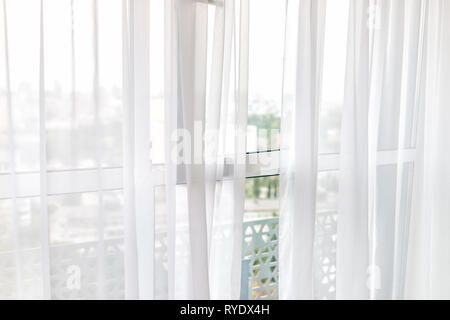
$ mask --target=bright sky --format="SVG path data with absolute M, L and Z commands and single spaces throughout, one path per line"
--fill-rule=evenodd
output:
M 325 104 L 328 102 L 333 103 L 337 101 L 342 101 L 343 97 L 346 57 L 347 33 L 348 20 L 349 0 L 329 0 L 327 3 L 327 11 L 325 35 L 324 52 L 323 80 L 322 89 L 322 99 Z
M 37 89 L 39 76 L 40 16 L 40 2 L 35 0 L 7 0 L 8 38 L 11 80 L 13 91 L 22 83 L 30 84 L 33 89 Z M 70 0 L 45 0 L 44 5 L 44 48 L 46 89 L 52 89 L 56 85 L 64 91 L 71 92 L 71 58 L 72 50 L 71 35 L 72 29 Z M 98 33 L 99 75 L 101 84 L 108 88 L 115 86 L 121 86 L 122 78 L 122 41 L 121 8 L 123 3 L 119 0 L 98 0 Z M 93 20 L 92 1 L 74 1 L 74 8 L 73 12 L 74 20 L 74 46 L 76 77 L 76 89 L 82 91 L 91 91 L 94 68 L 93 34 Z
M 261 97 L 268 100 L 275 100 L 279 106 L 281 102 L 282 86 L 282 76 L 284 41 L 285 17 L 285 1 L 277 0 L 250 0 L 250 14 L 249 21 L 250 25 L 249 46 L 249 101 L 256 97 Z
M 277 0 L 250 0 L 250 20 L 249 95 L 250 102 L 255 97 L 261 97 L 267 100 L 273 100 L 281 105 L 284 40 L 285 24 L 285 1 Z M 345 70 L 348 8 L 348 0 L 329 0 L 327 4 L 327 10 L 324 51 L 323 97 L 324 103 L 342 101 Z
M 250 17 L 249 98 L 260 97 L 280 103 L 281 96 L 283 52 L 284 48 L 285 1 L 277 0 L 250 0 Z M 21 82 L 29 82 L 33 87 L 38 85 L 39 51 L 39 1 L 31 0 L 7 0 L 11 75 L 13 89 Z M 45 58 L 46 88 L 53 88 L 56 83 L 64 90 L 71 91 L 71 17 L 70 0 L 45 0 Z M 348 9 L 348 0 L 330 0 L 328 4 L 325 42 L 323 96 L 324 101 L 334 101 L 342 99 L 345 62 L 346 36 Z M 122 78 L 122 39 L 121 11 L 122 5 L 121 0 L 98 0 L 98 7 L 100 82 L 104 87 L 121 86 Z M 76 86 L 79 91 L 91 90 L 94 63 L 93 58 L 93 25 L 91 1 L 75 1 L 74 13 L 74 45 L 76 76 Z M 163 87 L 164 34 L 163 29 L 163 0 L 152 0 L 150 13 L 151 65 L 151 79 L 153 95 L 161 91 Z

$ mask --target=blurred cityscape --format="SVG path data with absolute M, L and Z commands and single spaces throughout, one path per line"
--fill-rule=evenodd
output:
M 98 228 L 99 196 L 97 192 L 78 194 L 48 196 L 49 227 L 51 244 L 75 243 L 99 239 Z M 59 169 L 95 167 L 95 139 L 94 120 L 91 125 L 73 127 L 61 117 L 55 118 L 49 115 L 48 143 L 49 170 Z M 16 204 L 19 217 L 15 223 L 13 216 L 12 199 L 0 199 L 0 251 L 8 251 L 13 249 L 13 233 L 14 223 L 18 224 L 21 236 L 25 238 L 23 246 L 39 246 L 40 214 L 39 198 L 19 198 Z M 279 216 L 279 176 L 247 178 L 245 193 L 245 219 L 249 220 Z M 121 166 L 121 125 L 118 121 L 117 112 L 108 112 L 102 113 L 100 145 L 104 151 L 102 159 L 109 159 L 109 163 L 102 160 L 105 166 Z M 123 236 L 123 195 L 121 190 L 106 192 L 102 195 L 104 217 L 105 221 L 104 239 Z M 272 101 L 257 100 L 250 104 L 248 122 L 249 132 L 275 129 L 279 130 L 280 124 L 279 110 Z M 338 150 L 339 110 L 335 109 L 321 114 L 321 128 L 328 128 L 321 131 L 320 139 L 321 151 L 332 152 Z M 320 172 L 318 179 L 318 209 L 336 209 L 338 178 L 338 172 Z M 18 148 L 17 167 L 18 172 L 38 169 L 25 154 L 33 154 L 33 145 L 37 142 L 35 132 L 17 129 L 17 135 L 23 140 L 24 157 Z M 259 151 L 266 150 L 270 136 L 249 137 L 249 151 Z M 29 128 L 36 119 L 30 111 L 28 118 L 24 111 L 19 128 Z M 9 174 L 9 154 L 2 154 L 1 165 L 8 170 L 3 170 L 2 174 Z M 49 114 L 55 114 L 56 102 L 52 105 L 52 99 L 49 99 Z M 0 136 L 3 144 L 7 139 L 7 131 L 2 130 Z M 1 147 L 0 151 L 4 153 L 9 149 Z M 277 149 L 280 145 L 274 145 L 271 149 Z M 165 198 L 159 194 L 161 201 Z M 70 153 L 77 157 L 69 157 Z M 74 142 L 72 148 L 70 141 Z

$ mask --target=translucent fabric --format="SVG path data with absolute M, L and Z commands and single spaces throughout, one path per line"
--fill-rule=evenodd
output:
M 247 126 L 248 30 L 248 1 L 140 0 L 67 0 L 19 1 L 1 0 L 0 151 L 0 298 L 49 298 L 62 299 L 83 298 L 145 299 L 158 298 L 239 298 L 246 152 L 245 135 L 240 134 Z
M 283 107 L 286 121 L 281 127 L 283 133 L 280 174 L 282 189 L 280 223 L 280 297 L 285 298 L 390 299 L 415 298 L 449 298 L 448 260 L 448 199 L 443 195 L 448 188 L 447 134 L 448 110 L 447 70 L 449 65 L 447 16 L 450 12 L 447 1 L 389 1 L 349 0 L 348 5 L 348 22 L 346 47 L 345 72 L 342 100 L 336 99 L 340 134 L 335 155 L 317 152 L 317 136 L 327 118 L 317 116 L 330 100 L 330 81 L 339 87 L 339 81 L 324 70 L 326 78 L 322 74 L 322 60 L 325 67 L 338 60 L 333 54 L 343 44 L 330 45 L 326 34 L 323 46 L 322 24 L 331 23 L 344 15 L 328 0 L 326 13 L 318 11 L 322 2 L 300 1 L 287 1 L 296 8 L 287 14 L 287 31 L 293 30 L 298 36 L 290 38 L 287 32 Z M 322 189 L 315 184 L 322 170 L 336 169 L 339 176 L 337 213 L 324 220 Z M 298 47 L 298 52 L 290 57 L 291 45 Z M 323 228 L 331 236 L 327 242 L 323 238 Z M 301 99 L 293 99 L 292 91 Z M 293 76 L 293 70 L 302 70 Z

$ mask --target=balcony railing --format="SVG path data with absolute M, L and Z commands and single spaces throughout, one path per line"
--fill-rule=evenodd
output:
M 98 297 L 103 297 L 109 299 L 124 299 L 124 288 L 123 239 L 111 239 L 100 242 L 88 242 L 76 244 L 51 246 L 50 251 L 50 266 L 52 299 L 94 299 Z M 243 227 L 241 299 L 278 299 L 278 233 L 279 227 L 278 218 L 271 218 L 244 222 Z M 337 215 L 335 211 L 325 211 L 317 213 L 316 226 L 314 267 L 315 273 L 314 278 L 316 298 L 323 299 L 331 299 L 335 297 L 335 264 Z M 16 285 L 17 279 L 16 272 L 21 271 L 21 280 L 23 291 L 20 296 L 33 298 L 41 295 L 40 291 L 42 280 L 38 276 L 41 272 L 41 248 L 17 251 L 0 253 L 0 269 L 4 271 L 0 275 L 0 298 L 13 298 L 19 296 Z M 165 235 L 157 233 L 155 240 L 158 245 L 155 249 L 155 267 L 166 270 L 167 266 L 166 260 Z M 166 283 L 160 283 L 155 293 L 158 298 L 165 298 Z M 21 262 L 21 270 L 16 269 L 15 262 L 19 258 Z M 70 281 L 77 278 L 79 272 L 79 283 Z
M 243 227 L 242 264 L 241 299 L 245 300 L 250 299 L 278 299 L 278 218 L 270 218 L 244 222 Z
M 266 299 L 278 299 L 278 260 L 278 242 L 279 222 L 278 218 L 272 218 L 268 219 L 262 219 L 244 222 L 243 229 L 242 266 L 241 289 L 241 299 L 245 300 Z M 333 299 L 335 296 L 335 277 L 336 269 L 335 267 L 337 215 L 336 211 L 322 211 L 317 213 L 315 236 L 314 277 L 314 290 L 316 299 Z
M 50 246 L 50 269 L 51 295 L 52 299 L 94 299 L 101 297 L 108 299 L 124 299 L 124 286 L 123 239 L 112 239 L 101 242 L 96 241 L 65 245 Z M 0 299 L 13 299 L 18 297 L 31 298 L 42 298 L 42 253 L 40 247 L 13 252 L 5 252 L 0 254 Z M 15 262 L 18 258 L 21 263 L 18 269 Z M 20 281 L 20 287 L 17 286 L 17 281 Z

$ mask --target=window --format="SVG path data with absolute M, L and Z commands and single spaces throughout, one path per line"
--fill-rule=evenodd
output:
M 249 31 L 249 76 L 247 150 L 249 152 L 272 150 L 279 149 L 279 139 L 281 104 L 282 90 L 284 41 L 285 15 L 285 2 L 269 0 L 250 0 Z M 270 15 L 271 22 L 267 24 L 267 19 Z
M 16 266 L 26 265 L 25 276 L 46 267 L 50 270 L 52 298 L 124 298 L 124 253 L 123 128 L 125 124 L 122 103 L 124 93 L 123 68 L 122 29 L 122 0 L 97 0 L 98 5 L 81 1 L 46 0 L 45 5 L 56 10 L 48 10 L 43 27 L 46 35 L 44 41 L 46 104 L 44 120 L 39 117 L 39 80 L 35 75 L 40 71 L 39 50 L 39 2 L 31 0 L 8 1 L 8 13 L 11 17 L 8 32 L 14 35 L 9 43 L 11 110 L 7 110 L 1 100 L 0 116 L 0 145 L 15 145 L 15 148 L 0 148 L 0 265 L 11 277 L 0 280 L 0 297 L 12 298 L 20 295 L 24 282 L 31 296 L 43 297 L 44 292 L 34 292 L 40 279 L 19 275 Z M 249 67 L 245 179 L 245 198 L 243 223 L 241 299 L 278 299 L 278 223 L 280 208 L 280 138 L 284 72 L 283 67 L 286 25 L 286 2 L 278 0 L 250 0 L 249 33 Z M 336 254 L 336 231 L 338 219 L 339 189 L 340 132 L 344 91 L 349 0 L 327 2 L 323 73 L 319 122 L 319 146 L 315 236 L 316 252 L 314 281 L 318 299 L 335 299 Z M 165 41 L 164 0 L 154 0 L 150 2 L 149 55 L 151 68 L 149 86 L 151 106 L 149 131 L 152 186 L 155 212 L 155 273 L 166 275 L 168 271 L 167 255 L 169 224 L 167 214 L 165 139 L 167 122 L 164 60 L 170 58 L 165 55 Z M 383 216 L 383 221 L 392 221 L 391 213 L 395 210 L 396 179 L 401 179 L 402 209 L 401 219 L 407 219 L 415 160 L 415 131 L 417 127 L 417 106 L 408 106 L 405 137 L 398 137 L 398 121 L 393 121 L 379 134 L 377 158 L 377 217 Z M 207 84 L 212 74 L 211 67 L 216 6 L 219 2 L 210 1 L 208 7 Z M 223 169 L 217 176 L 218 185 L 234 175 L 238 167 L 227 163 L 233 139 L 217 142 L 225 151 Z M 188 215 L 186 210 L 177 212 L 181 218 L 174 231 L 179 235 L 176 249 L 182 251 L 188 247 Z M 186 178 L 180 173 L 174 187 L 177 198 L 173 207 L 186 208 L 187 195 Z M 156 279 L 155 298 L 167 298 L 169 284 L 164 276 Z M 397 119 L 400 105 L 382 105 L 380 119 Z M 67 274 L 83 272 L 82 283 L 66 283 Z M 42 240 L 49 242 L 48 261 L 42 259 Z M 393 232 L 375 231 L 377 237 L 391 236 Z M 236 68 L 236 56 L 231 55 L 230 69 Z M 48 235 L 40 226 L 48 218 Z M 386 90 L 396 90 L 395 83 L 387 83 Z M 392 259 L 383 259 L 382 264 L 393 265 Z M 49 217 L 43 215 L 44 198 Z M 400 230 L 400 237 L 406 237 L 408 230 Z M 25 18 L 30 22 L 24 26 L 18 23 Z M 0 74 L 7 73 L 1 63 Z M 207 86 L 206 101 L 211 96 Z M 386 223 L 384 231 L 393 227 Z M 34 7 L 24 11 L 24 5 Z M 175 272 L 189 272 L 177 268 Z M 43 121 L 46 130 L 40 130 Z M 45 154 L 45 163 L 39 156 Z M 234 38 L 233 49 L 238 45 Z M 187 288 L 176 287 L 181 292 Z M 81 286 L 83 290 L 71 290 Z
M 250 40 L 250 62 L 254 57 L 254 62 L 250 65 L 249 86 L 248 144 L 249 162 L 260 164 L 248 166 L 247 173 L 251 178 L 247 179 L 246 188 L 246 205 L 244 239 L 249 239 L 249 234 L 254 234 L 260 247 L 265 243 L 271 246 L 276 246 L 278 241 L 266 236 L 272 232 L 278 236 L 278 221 L 279 200 L 273 197 L 274 193 L 279 193 L 278 162 L 279 134 L 270 147 L 266 145 L 270 137 L 269 129 L 275 129 L 276 135 L 280 132 L 280 118 L 282 89 L 280 85 L 283 75 L 282 64 L 271 63 L 271 67 L 276 69 L 269 73 L 270 77 L 265 74 L 266 68 L 260 67 L 267 61 L 283 61 L 283 50 L 279 51 L 276 45 L 274 49 L 265 47 L 267 38 L 272 36 L 274 43 L 285 37 L 285 6 L 281 1 L 267 0 L 261 3 L 250 18 L 255 20 L 250 24 Z M 322 89 L 322 102 L 319 122 L 319 171 L 317 187 L 316 243 L 320 243 L 321 248 L 326 248 L 318 253 L 315 259 L 319 270 L 315 276 L 320 298 L 333 298 L 334 293 L 335 251 L 338 196 L 339 143 L 341 111 L 343 100 L 345 70 L 348 2 L 340 3 L 329 1 L 327 5 L 327 15 L 325 35 L 324 67 Z M 264 267 L 264 263 L 258 260 L 258 266 L 250 265 L 248 299 L 273 299 L 278 297 L 277 288 L 277 273 L 272 273 L 270 268 L 260 268 L 259 262 Z M 263 11 L 268 9 L 275 18 L 270 25 L 271 31 L 261 32 L 265 24 Z M 257 140 L 251 136 L 256 129 L 267 129 L 259 132 Z M 261 237 L 257 238 L 264 227 L 267 232 Z M 277 248 L 273 253 L 274 260 L 278 259 Z M 255 155 L 251 153 L 255 151 L 261 151 Z M 257 254 L 259 248 L 253 248 Z M 252 49 L 257 57 L 252 56 Z M 284 48 L 284 41 L 280 46 Z M 248 260 L 250 256 L 243 256 Z M 249 245 L 244 243 L 244 248 Z

